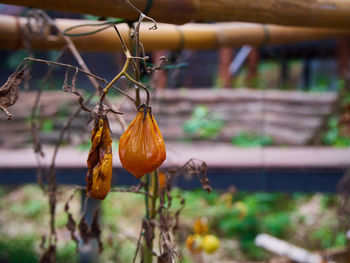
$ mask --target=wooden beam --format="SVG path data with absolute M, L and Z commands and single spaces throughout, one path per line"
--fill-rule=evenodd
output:
M 160 0 L 132 0 L 131 2 L 142 11 L 159 22 L 181 24 L 192 21 L 214 21 L 218 22 L 233 21 L 249 22 L 273 24 L 303 26 L 339 27 L 346 28 L 350 28 L 350 1 L 346 0 L 235 0 Z M 129 20 L 133 20 L 137 19 L 137 12 L 127 5 L 125 0 L 117 0 L 113 1 L 107 0 L 67 0 L 63 1 L 57 0 L 0 0 L 1 3 L 12 4 L 51 10 L 56 10 L 76 13 L 91 14 L 106 17 L 108 16 L 124 18 Z
M 269 44 L 279 44 L 290 43 L 334 37 L 339 36 L 346 36 L 350 35 L 350 30 L 341 29 L 298 27 L 292 27 L 229 22 L 231 23 L 203 24 L 198 24 L 192 23 L 180 26 L 158 23 L 158 30 L 149 30 L 151 23 L 143 23 L 141 27 L 140 39 L 144 46 L 146 51 L 163 50 L 174 50 L 185 49 L 202 50 L 215 49 L 219 47 L 237 47 L 247 44 L 254 46 L 259 46 Z M 23 47 L 23 35 L 22 31 L 26 23 L 26 19 L 12 16 L 0 15 L 0 49 L 17 49 Z M 91 35 L 72 38 L 78 49 L 85 51 L 112 51 L 121 50 L 121 46 L 114 30 L 110 28 L 101 32 Z M 38 50 L 45 50 L 60 49 L 65 43 L 64 39 L 59 36 L 50 34 L 48 29 L 44 34 L 45 39 L 34 36 L 32 40 L 32 48 Z M 92 22 L 85 20 L 61 19 L 56 19 L 58 27 L 62 30 L 72 26 Z M 118 27 L 124 39 L 127 39 L 129 34 L 129 27 L 125 24 L 120 24 Z M 86 26 L 74 30 L 70 33 L 85 33 L 91 31 L 96 30 L 96 27 L 90 26 Z M 33 24 L 34 27 L 38 25 Z
M 350 1 L 346 0 L 233 0 L 200 0 L 200 6 L 195 16 L 196 21 L 203 21 L 207 20 L 214 21 L 236 21 L 260 23 L 298 26 L 337 27 L 348 28 L 350 25 L 349 14 L 350 16 Z

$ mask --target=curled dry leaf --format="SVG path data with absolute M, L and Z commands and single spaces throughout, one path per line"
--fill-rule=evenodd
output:
M 18 70 L 10 76 L 6 82 L 0 89 L 0 109 L 4 111 L 6 115 L 8 120 L 12 118 L 12 116 L 10 112 L 9 112 L 7 108 L 13 105 L 17 100 L 19 96 L 19 86 L 24 76 L 24 72 L 26 68 L 26 66 L 25 65 L 22 69 Z
M 152 246 L 152 242 L 154 238 L 154 224 L 150 221 L 144 218 L 142 222 L 142 226 L 144 230 L 144 235 L 143 233 L 148 248 L 151 248 Z
M 112 141 L 109 128 L 108 120 L 106 116 L 99 116 L 96 121 L 91 135 L 91 141 L 92 145 L 89 154 L 87 162 L 88 168 L 86 179 L 87 183 L 87 195 L 92 198 L 97 199 L 103 200 L 109 192 L 111 186 L 112 172 Z
M 189 175 L 196 175 L 198 179 L 201 184 L 203 189 L 207 191 L 209 193 L 211 192 L 212 188 L 210 185 L 210 182 L 208 178 L 207 177 L 207 164 L 203 161 L 195 159 L 190 159 L 184 166 L 187 171 Z
M 68 75 L 69 71 L 68 69 L 66 70 L 64 82 L 62 87 L 63 91 L 72 93 L 78 97 L 78 101 L 83 111 L 91 112 L 91 110 L 87 108 L 84 104 L 84 98 L 82 94 L 76 87 L 76 82 L 78 71 L 77 67 L 76 70 L 72 79 L 71 84 L 70 86 L 68 83 Z
M 100 254 L 103 250 L 103 244 L 101 240 L 101 229 L 99 221 L 99 209 L 97 209 L 94 211 L 93 218 L 90 229 L 90 233 L 91 237 L 96 239 L 98 243 L 99 248 L 99 252 Z
M 56 246 L 51 244 L 42 256 L 39 261 L 39 263 L 55 263 L 56 261 Z
M 92 238 L 94 238 L 97 240 L 99 248 L 99 252 L 100 254 L 103 250 L 103 244 L 101 240 L 101 227 L 99 221 L 99 208 L 98 208 L 94 211 L 93 216 L 93 218 L 90 227 L 86 219 L 86 213 L 83 214 L 78 225 L 79 231 L 81 237 L 85 244 L 89 243 Z
M 91 237 L 90 236 L 90 228 L 87 221 L 86 220 L 86 214 L 84 214 L 81 218 L 79 223 L 78 226 L 79 232 L 81 237 L 85 243 L 87 243 L 89 242 Z
M 171 254 L 166 251 L 167 252 L 163 252 L 159 257 L 158 255 L 157 262 L 160 263 L 165 263 L 172 262 L 172 259 Z
M 119 155 L 122 166 L 137 178 L 141 178 L 142 176 L 155 170 L 166 160 L 166 154 L 165 145 L 161 133 L 149 107 L 142 105 L 135 118 L 120 138 L 119 145 Z
M 69 204 L 70 202 L 74 197 L 77 191 L 77 189 L 70 197 L 66 203 L 64 207 L 64 211 L 65 211 L 68 217 L 68 222 L 67 220 L 66 226 L 69 232 L 70 232 L 71 238 L 75 243 L 76 245 L 76 253 L 78 252 L 79 246 L 79 241 L 76 235 L 75 234 L 76 227 L 76 223 L 72 215 L 69 210 L 70 208 Z

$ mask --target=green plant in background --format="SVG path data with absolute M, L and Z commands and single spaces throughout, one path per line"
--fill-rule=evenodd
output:
M 315 78 L 315 84 L 309 87 L 308 90 L 310 92 L 325 92 L 329 90 L 330 83 L 332 82 L 330 76 L 318 75 L 316 75 Z
M 209 194 L 203 194 L 202 190 L 186 191 L 174 188 L 171 193 L 175 196 L 181 196 L 187 201 L 182 213 L 178 241 L 179 248 L 184 245 L 184 238 L 190 233 L 194 219 L 200 217 L 208 220 L 212 233 L 219 237 L 222 248 L 220 258 L 224 256 L 226 261 L 241 260 L 266 260 L 270 255 L 260 248 L 255 246 L 254 240 L 258 233 L 267 233 L 305 248 L 318 249 L 325 249 L 346 246 L 346 229 L 343 229 L 335 210 L 336 204 L 336 194 L 323 194 L 315 199 L 313 194 L 297 193 L 292 194 L 280 193 L 232 191 L 223 192 L 213 191 Z M 39 257 L 38 250 L 38 245 L 42 229 L 42 220 L 46 221 L 45 212 L 48 208 L 47 202 L 38 194 L 38 186 L 26 186 L 8 190 L 4 187 L 0 187 L 0 262 L 37 262 Z M 144 215 L 142 210 L 144 197 L 139 195 L 112 192 L 101 205 L 102 238 L 105 250 L 100 256 L 99 262 L 131 262 L 139 233 L 138 222 Z M 75 254 L 75 243 L 68 239 L 58 245 L 57 262 L 79 262 L 79 256 Z M 308 226 L 307 220 L 298 220 L 303 216 L 309 216 L 299 214 L 299 208 L 310 202 L 320 208 L 316 225 Z M 65 236 L 69 236 L 65 227 L 67 216 L 63 210 L 64 202 L 58 205 L 58 231 Z M 182 206 L 180 198 L 173 198 L 174 212 Z M 81 209 L 78 205 L 81 197 L 77 195 L 74 207 L 76 217 Z M 309 240 L 295 239 L 296 233 L 301 231 Z M 231 248 L 233 240 L 239 241 L 239 247 Z M 184 254 L 184 262 L 192 262 L 188 257 Z M 12 222 L 6 222 L 7 218 L 11 218 Z M 17 231 L 22 226 L 25 231 Z M 69 193 L 62 200 L 67 200 Z
M 269 146 L 274 144 L 273 138 L 271 136 L 265 135 L 258 135 L 253 133 L 247 132 L 240 132 L 231 139 L 231 143 L 236 146 L 241 147 L 258 147 Z
M 27 51 L 25 50 L 19 50 L 19 51 L 11 53 L 11 54 L 6 61 L 6 68 L 13 70 L 15 70 L 18 66 L 23 60 L 23 59 L 29 55 Z
M 48 205 L 41 190 L 38 186 L 27 185 L 20 187 L 0 187 L 0 262 L 26 262 L 30 263 L 39 261 L 40 255 L 39 244 L 44 232 L 43 223 L 48 221 L 47 215 Z M 58 243 L 57 250 L 57 263 L 68 263 L 79 262 L 79 256 L 75 251 L 76 247 L 75 243 L 70 240 L 68 232 L 66 232 L 67 214 L 63 212 L 64 203 L 62 202 L 57 205 L 57 214 L 58 216 L 56 221 L 57 231 L 63 234 L 66 238 Z M 76 212 L 79 211 L 79 195 L 72 206 Z M 62 191 L 66 196 L 61 199 L 66 200 L 70 194 L 69 191 Z
M 4 262 L 19 263 L 23 262 L 30 263 L 34 263 L 38 262 L 38 256 L 35 250 L 35 244 L 37 240 L 35 236 L 26 236 L 19 236 L 12 238 L 0 239 L 0 262 Z
M 190 135 L 192 137 L 196 137 L 204 139 L 209 139 L 213 138 L 218 135 L 222 128 L 224 127 L 225 123 L 219 115 L 209 111 L 208 107 L 205 105 L 197 105 L 194 110 L 192 114 L 190 119 L 184 123 L 183 128 L 186 134 Z
M 312 233 L 311 237 L 314 241 L 319 243 L 322 248 L 325 249 L 335 247 L 341 247 L 346 245 L 346 234 L 344 233 L 340 233 L 334 234 L 333 230 L 329 228 L 325 227 L 316 230 Z
M 340 129 L 339 125 L 338 118 L 334 117 L 331 117 L 328 122 L 328 130 L 326 133 L 323 138 L 323 143 L 326 145 L 338 147 L 349 147 L 350 145 L 350 138 L 344 136 L 340 134 Z
M 235 196 L 235 200 L 230 208 L 224 213 L 220 215 L 218 214 L 214 221 L 220 231 L 225 237 L 230 238 L 236 237 L 240 240 L 241 248 L 250 258 L 260 260 L 266 258 L 266 253 L 261 249 L 255 246 L 254 241 L 257 234 L 262 233 L 268 233 L 280 237 L 286 237 L 288 230 L 291 226 L 290 214 L 294 211 L 294 206 L 291 197 L 285 194 L 279 193 L 261 193 L 249 194 L 241 192 Z

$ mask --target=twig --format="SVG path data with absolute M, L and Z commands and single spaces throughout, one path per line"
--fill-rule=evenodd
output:
M 43 11 L 41 15 L 45 21 L 50 25 L 54 27 L 62 36 L 67 44 L 68 47 L 82 69 L 87 72 L 91 73 L 88 67 L 78 51 L 76 47 L 72 41 L 68 36 L 64 35 L 60 28 L 56 25 L 55 21 L 48 16 L 47 16 Z M 95 79 L 90 75 L 88 75 L 88 77 L 90 81 L 93 85 L 98 93 L 100 93 L 101 92 L 100 87 Z M 119 115 L 115 115 L 116 118 L 124 131 L 125 129 L 125 122 L 124 118 Z M 113 109 L 113 105 L 107 100 L 106 101 L 107 106 Z
M 29 61 L 27 60 L 43 63 L 49 65 L 53 65 L 60 66 L 73 69 L 78 71 L 79 72 L 96 79 L 107 84 L 110 83 L 105 79 L 103 78 L 93 74 L 80 68 L 79 67 L 68 64 L 57 62 L 41 59 L 40 59 L 28 57 L 24 58 L 25 61 Z M 115 86 L 113 86 L 113 88 L 128 98 L 134 102 L 135 102 L 135 99 L 133 98 L 128 94 L 122 90 Z
M 53 66 L 49 67 L 45 75 L 39 85 L 35 100 L 31 110 L 31 131 L 33 140 L 34 150 L 35 155 L 36 153 L 37 159 L 36 157 L 38 168 L 37 181 L 42 190 L 45 190 L 44 187 L 42 180 L 42 170 L 43 168 L 40 162 L 40 157 L 44 157 L 44 153 L 42 151 L 41 143 L 38 134 L 38 127 L 36 117 L 37 119 L 37 113 L 41 96 L 42 94 L 43 87 L 49 79 L 50 78 L 53 71 Z M 63 47 L 57 56 L 55 60 L 58 61 L 63 55 L 67 47 Z
M 149 92 L 146 86 L 141 83 L 138 79 L 138 78 L 133 79 L 130 75 L 127 74 L 127 70 L 131 61 L 133 61 L 134 56 L 131 56 L 130 52 L 125 44 L 125 43 L 117 27 L 114 24 L 114 27 L 116 31 L 122 45 L 126 59 L 125 63 L 122 69 L 116 76 L 104 89 L 102 94 L 100 98 L 100 103 L 103 103 L 102 102 L 109 91 L 110 87 L 118 80 L 123 76 L 124 76 L 138 86 L 143 88 L 145 91 L 147 95 L 146 103 L 147 107 L 149 104 L 149 100 L 150 96 L 149 97 Z M 138 102 L 138 97 L 136 97 L 136 101 L 134 101 L 137 106 Z M 136 57 L 138 57 L 137 54 Z M 137 61 L 136 64 L 137 66 Z
M 119 188 L 113 188 L 109 191 L 114 192 L 121 192 L 134 193 L 146 195 L 153 199 L 153 195 L 152 195 L 148 192 L 130 188 L 125 189 Z
M 133 263 L 137 262 L 136 261 L 136 257 L 137 259 L 138 252 L 141 246 L 141 241 L 143 229 L 142 225 L 141 228 L 137 242 L 137 245 L 133 260 Z

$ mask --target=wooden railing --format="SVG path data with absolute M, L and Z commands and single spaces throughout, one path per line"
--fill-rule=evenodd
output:
M 202 140 L 200 138 L 186 134 L 183 127 L 184 123 L 189 120 L 194 109 L 199 105 L 206 105 L 208 109 L 224 122 L 224 126 L 212 140 L 220 142 L 228 142 L 236 135 L 241 132 L 252 132 L 259 135 L 267 135 L 272 136 L 276 144 L 299 145 L 306 145 L 317 132 L 324 119 L 328 117 L 337 98 L 337 93 L 331 92 L 321 94 L 293 91 L 278 91 L 270 90 L 266 91 L 243 89 L 187 89 L 185 90 L 166 90 L 153 94 L 152 104 L 154 115 L 166 140 L 171 141 L 177 141 L 187 139 Z M 30 117 L 30 110 L 35 95 L 31 92 L 21 92 L 19 101 L 10 109 L 14 116 L 13 120 L 7 121 L 1 117 L 0 131 L 1 135 L 0 146 L 17 147 L 30 142 L 31 138 L 29 121 Z M 46 92 L 42 95 L 40 110 L 44 118 L 43 126 L 46 131 L 42 132 L 41 136 L 44 142 L 54 143 L 58 135 L 59 128 L 64 124 L 64 115 L 68 114 L 78 105 L 74 96 L 60 91 Z M 79 144 L 89 139 L 89 129 L 87 125 L 88 115 L 83 113 L 73 124 L 67 138 L 72 144 Z M 117 104 L 121 104 L 121 109 L 127 124 L 135 117 L 135 106 L 123 98 L 118 97 L 111 100 Z M 114 137 L 119 137 L 123 131 L 120 126 L 111 116 L 110 124 Z

